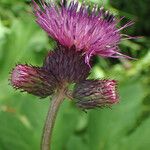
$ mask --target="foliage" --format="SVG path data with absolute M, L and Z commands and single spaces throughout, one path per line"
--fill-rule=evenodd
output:
M 147 16 L 149 5 L 146 4 L 146 1 L 127 1 L 123 0 L 121 1 L 114 1 L 112 5 L 110 1 L 106 1 L 106 7 L 112 10 L 119 16 L 124 14 L 129 19 L 133 19 L 137 18 L 138 22 L 129 32 L 133 35 L 141 35 L 146 36 L 141 39 L 129 41 L 124 41 L 120 46 L 122 51 L 138 59 L 136 60 L 126 60 L 122 59 L 118 60 L 110 59 L 102 59 L 98 58 L 94 59 L 95 65 L 92 72 L 91 77 L 102 78 L 113 78 L 119 80 L 119 85 L 118 89 L 120 94 L 120 103 L 115 106 L 111 109 L 103 109 L 91 110 L 86 113 L 76 107 L 74 103 L 66 100 L 62 106 L 58 115 L 54 131 L 52 145 L 53 150 L 123 150 L 131 149 L 134 150 L 148 150 L 150 146 L 150 131 L 149 129 L 150 119 L 150 54 L 149 38 L 150 33 L 148 25 L 149 19 L 145 20 Z M 21 0 L 1 0 L 0 3 L 0 121 L 0 150 L 28 150 L 39 149 L 41 135 L 44 122 L 49 104 L 49 99 L 39 99 L 28 94 L 15 91 L 8 83 L 9 73 L 16 63 L 30 63 L 36 65 L 41 65 L 44 58 L 48 50 L 53 48 L 55 44 L 47 36 L 36 24 L 30 8 L 29 1 Z M 132 5 L 138 7 L 133 9 Z M 91 2 L 99 2 L 97 0 Z M 135 10 L 138 12 L 136 15 Z

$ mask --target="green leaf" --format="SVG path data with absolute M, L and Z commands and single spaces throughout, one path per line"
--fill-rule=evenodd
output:
M 113 107 L 112 110 L 107 109 L 101 110 L 94 110 L 90 112 L 89 117 L 88 133 L 90 144 L 89 142 L 90 149 L 95 150 L 105 149 L 106 150 L 117 150 L 122 149 L 122 145 L 121 144 L 123 140 L 128 134 L 128 133 L 134 126 L 136 122 L 136 120 L 140 114 L 141 110 L 141 104 L 143 96 L 143 92 L 142 85 L 139 83 L 135 83 L 130 81 L 120 87 L 121 99 L 120 103 Z

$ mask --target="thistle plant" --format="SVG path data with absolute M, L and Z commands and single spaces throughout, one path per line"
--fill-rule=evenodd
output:
M 58 43 L 54 51 L 50 51 L 45 58 L 41 67 L 37 67 L 25 64 L 19 64 L 12 70 L 11 79 L 11 85 L 16 89 L 32 94 L 41 98 L 52 96 L 51 104 L 46 119 L 41 142 L 41 150 L 50 150 L 51 145 L 50 143 L 52 135 L 52 131 L 57 113 L 60 105 L 66 97 L 71 99 L 76 105 L 78 107 L 84 110 L 89 109 L 93 109 L 99 107 L 109 107 L 119 101 L 119 96 L 117 90 L 117 81 L 109 79 L 87 79 L 93 66 L 92 64 L 92 60 L 94 56 L 118 58 L 122 57 L 131 58 L 121 53 L 120 54 L 118 45 L 123 38 L 131 38 L 133 37 L 121 35 L 120 31 L 134 23 L 130 22 L 121 27 L 118 27 L 119 20 L 114 17 L 109 11 L 105 11 L 103 7 L 93 6 L 89 6 L 84 2 L 60 0 L 60 2 L 52 1 L 47 2 L 41 1 L 39 5 L 33 0 L 32 1 L 33 11 L 36 21 L 43 30 Z M 68 87 L 74 82 L 74 88 L 71 92 Z

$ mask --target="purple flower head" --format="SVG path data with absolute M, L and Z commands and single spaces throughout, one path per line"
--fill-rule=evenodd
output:
M 73 96 L 78 106 L 79 107 L 85 109 L 91 109 L 97 107 L 101 107 L 110 106 L 110 105 L 118 102 L 119 101 L 119 97 L 117 91 L 117 81 L 115 80 L 111 80 L 106 79 L 102 80 L 86 80 L 76 85 L 73 94 Z
M 36 18 L 37 23 L 47 32 L 49 36 L 56 40 L 60 44 L 68 47 L 69 48 L 75 45 L 77 51 L 82 51 L 85 56 L 85 61 L 88 65 L 92 56 L 96 55 L 104 57 L 112 57 L 116 58 L 121 57 L 129 57 L 122 54 L 118 51 L 118 45 L 122 37 L 120 33 L 121 30 L 131 25 L 132 25 L 132 21 L 117 29 L 117 25 L 120 20 L 116 20 L 114 16 L 107 11 L 104 11 L 103 7 L 99 8 L 96 6 L 92 8 L 84 4 L 84 2 L 80 3 L 73 0 L 70 2 L 63 0 L 59 6 L 56 2 L 51 2 L 47 3 L 42 1 L 42 8 L 37 5 L 33 0 L 34 11 Z

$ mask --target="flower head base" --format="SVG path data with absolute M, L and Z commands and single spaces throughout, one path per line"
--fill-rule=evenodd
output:
M 42 68 L 34 67 L 26 65 L 17 65 L 13 70 L 11 76 L 11 83 L 13 87 L 17 89 L 22 89 L 20 90 L 25 91 L 31 94 L 38 96 L 42 98 L 46 97 L 52 94 L 53 93 L 57 83 L 55 77 L 49 73 L 43 70 Z
M 119 28 L 116 27 L 118 22 L 113 15 L 111 15 L 108 11 L 104 11 L 104 8 L 93 7 L 90 13 L 90 8 L 83 3 L 80 6 L 80 3 L 73 0 L 69 3 L 67 0 L 63 0 L 60 7 L 58 4 L 50 2 L 51 3 L 46 3 L 46 2 L 42 4 L 43 9 L 41 8 L 33 1 L 34 11 L 36 18 L 37 23 L 53 38 L 62 45 L 63 45 L 69 48 L 75 45 L 77 51 L 82 51 L 85 56 L 85 62 L 89 65 L 90 58 L 94 55 L 98 55 L 104 57 L 115 57 L 113 58 L 122 57 L 128 57 L 118 52 L 118 45 L 121 39 L 120 29 L 121 30 L 133 24 L 132 22 L 126 23 L 123 27 Z
M 90 70 L 90 68 L 85 62 L 81 52 L 77 52 L 75 51 L 75 47 L 73 46 L 70 48 L 69 49 L 63 46 L 59 45 L 55 50 L 55 52 L 50 52 L 46 58 L 44 62 L 43 68 L 49 72 L 51 72 L 56 78 L 59 83 L 59 84 L 70 83 L 78 83 L 84 80 L 88 77 Z
M 117 82 L 114 80 L 87 80 L 85 81 L 80 83 L 76 85 L 73 95 L 78 106 L 79 107 L 85 109 L 91 109 L 97 107 L 101 107 L 110 106 L 110 105 L 115 103 L 119 101 L 117 90 Z

